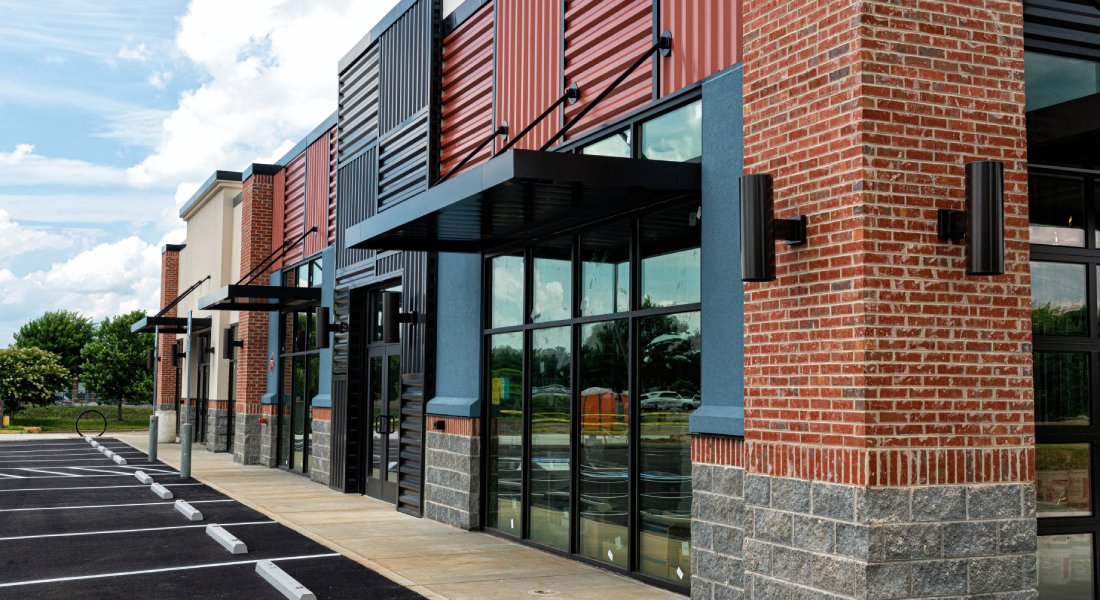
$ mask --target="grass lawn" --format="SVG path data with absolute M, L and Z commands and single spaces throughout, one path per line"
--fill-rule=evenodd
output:
M 45 406 L 25 407 L 18 411 L 11 420 L 9 429 L 20 429 L 31 426 L 42 427 L 42 432 L 62 433 L 75 432 L 75 419 L 86 410 L 98 410 L 107 418 L 107 431 L 123 431 L 144 430 L 148 428 L 149 418 L 153 409 L 149 406 L 123 406 L 123 420 L 117 420 L 117 406 L 61 406 L 51 405 Z M 94 427 L 97 432 L 101 422 L 96 415 L 88 415 L 82 422 L 82 428 L 88 429 Z

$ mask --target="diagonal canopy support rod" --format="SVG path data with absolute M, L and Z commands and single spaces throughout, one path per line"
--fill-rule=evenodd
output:
M 507 151 L 530 132 L 536 126 L 567 101 L 571 103 L 579 99 L 580 95 L 579 87 L 574 83 L 566 89 L 564 93 L 552 104 L 506 144 L 499 152 L 502 154 Z
M 304 240 L 308 235 L 316 233 L 318 230 L 317 226 L 313 226 L 312 228 L 293 240 L 284 241 L 282 245 L 270 254 L 260 263 L 239 280 L 235 285 L 249 285 L 261 274 L 277 259 L 282 257 L 291 247 Z
M 666 53 L 672 49 L 672 38 L 670 32 L 663 32 L 654 45 L 646 51 L 593 100 L 571 119 L 552 137 L 541 147 L 539 151 L 546 151 L 567 134 L 569 130 L 605 99 L 650 57 L 657 52 Z
M 195 283 L 182 293 L 177 296 L 174 300 L 167 305 L 159 312 L 155 315 L 155 319 L 163 316 L 191 293 L 199 287 L 212 277 L 208 274 L 207 276 Z
M 468 163 L 490 143 L 498 136 L 508 134 L 508 125 L 505 123 L 496 128 L 493 132 L 480 143 L 465 157 L 456 165 L 450 169 L 436 181 L 436 184 L 441 183 L 447 179 L 456 172 L 460 170 Z

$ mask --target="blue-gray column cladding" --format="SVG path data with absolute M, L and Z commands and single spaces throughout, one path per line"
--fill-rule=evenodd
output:
M 440 253 L 438 261 L 437 310 L 437 351 L 436 396 L 430 400 L 426 408 L 427 414 L 467 417 L 478 417 L 480 412 L 481 294 L 481 255 L 475 254 Z
M 333 351 L 331 338 L 328 347 L 319 350 L 319 362 L 318 393 L 312 400 L 312 406 L 328 408 L 332 407 L 332 395 Z M 335 257 L 335 248 L 329 247 L 321 252 L 322 278 L 322 291 L 321 306 L 328 307 L 330 316 L 335 315 L 334 304 L 336 262 Z
M 743 169 L 742 82 L 741 65 L 703 83 L 702 186 L 702 325 L 702 404 L 690 417 L 689 427 L 693 434 L 744 435 L 744 292 L 740 277 L 739 178 Z
M 269 323 L 268 348 L 269 361 L 274 357 L 275 369 L 270 368 L 265 364 L 267 375 L 267 393 L 261 398 L 261 404 L 278 404 L 278 379 L 282 366 L 279 356 L 280 328 L 280 312 L 268 312 Z M 270 286 L 282 286 L 282 272 L 275 272 L 270 275 Z

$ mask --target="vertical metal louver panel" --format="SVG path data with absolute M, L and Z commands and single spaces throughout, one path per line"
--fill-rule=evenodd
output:
M 433 23 L 433 10 L 438 1 L 428 0 L 418 0 L 384 33 L 379 42 L 381 61 L 379 116 L 380 134 L 383 136 L 428 105 L 431 86 L 431 59 Z
M 378 47 L 373 45 L 357 61 L 342 72 L 339 78 L 339 99 L 338 116 L 339 158 L 341 162 L 353 157 L 378 137 L 380 54 Z
M 676 0 L 661 0 L 660 11 L 660 30 L 672 32 L 673 40 L 673 51 L 667 58 L 660 58 L 661 95 L 668 95 L 741 61 L 741 28 L 740 15 L 741 3 L 727 0 L 697 0 L 689 3 Z
M 565 19 L 565 84 L 575 83 L 581 87 L 581 98 L 577 103 L 565 106 L 566 119 L 571 118 L 608 86 L 634 61 L 653 44 L 653 0 L 566 0 Z M 653 76 L 652 61 L 647 61 L 598 106 L 589 113 L 571 132 L 571 137 L 575 137 L 596 126 L 613 120 L 643 106 L 651 101 L 653 90 Z
M 561 60 L 562 42 L 561 3 L 542 0 L 498 0 L 496 96 L 496 114 L 498 123 L 507 122 L 513 135 L 525 128 L 563 93 L 565 87 Z M 515 147 L 525 149 L 537 149 L 562 127 L 561 111 L 549 116 L 527 134 Z M 586 89 L 588 98 L 594 97 L 598 91 Z M 507 141 L 498 140 L 498 149 Z
M 355 460 L 357 456 L 350 456 L 346 450 L 347 442 L 347 400 L 348 384 L 346 375 L 335 375 L 332 380 L 332 398 L 331 451 L 330 487 L 345 492 L 348 475 L 346 468 L 349 458 Z
M 281 242 L 299 239 L 306 229 L 306 153 L 303 152 L 291 160 L 284 169 L 285 175 L 284 218 Z M 283 258 L 284 265 L 292 265 L 303 258 L 303 243 L 299 242 L 290 247 Z
M 348 227 L 359 223 L 371 216 L 376 199 L 377 178 L 376 149 L 372 147 L 352 160 L 339 168 L 337 190 L 338 190 L 337 237 L 338 268 L 342 269 L 361 262 L 371 257 L 369 251 L 348 249 L 345 244 L 346 231 Z
M 422 508 L 424 439 L 425 425 L 424 408 L 426 400 L 433 392 L 434 361 L 428 361 L 427 348 L 434 347 L 434 331 L 431 320 L 427 319 L 416 323 L 402 325 L 402 384 L 401 413 L 399 421 L 399 485 L 398 509 L 409 514 L 420 516 Z M 402 305 L 403 312 L 422 315 L 433 314 L 435 307 L 430 287 L 433 278 L 434 260 L 430 254 L 422 252 L 403 252 Z
M 494 129 L 493 112 L 493 72 L 494 4 L 490 2 L 480 8 L 478 12 L 445 38 L 443 48 L 440 153 L 440 173 L 446 173 L 468 155 Z M 488 146 L 467 164 L 467 169 L 491 157 L 492 147 Z
M 338 152 L 338 136 L 337 129 L 333 128 L 328 135 L 328 184 L 327 188 L 328 200 L 328 207 L 327 211 L 328 227 L 327 243 L 330 247 L 335 244 L 336 236 L 337 208 Z
M 388 207 L 428 188 L 430 167 L 429 128 L 429 112 L 425 108 L 418 115 L 387 135 L 378 144 L 378 203 L 380 208 Z
M 305 205 L 305 230 L 316 227 L 317 233 L 306 237 L 304 253 L 308 257 L 328 246 L 329 230 L 330 181 L 331 174 L 329 133 L 327 132 L 308 146 L 305 153 L 306 165 L 304 186 L 306 190 Z

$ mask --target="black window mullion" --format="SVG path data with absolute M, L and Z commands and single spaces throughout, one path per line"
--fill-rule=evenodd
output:
M 628 526 L 627 538 L 629 543 L 628 569 L 632 572 L 638 572 L 640 568 L 639 500 L 640 436 L 639 392 L 640 388 L 638 363 L 640 359 L 638 349 L 638 318 L 631 312 L 628 325 L 628 378 L 629 400 L 628 435 Z M 641 288 L 640 219 L 633 219 L 632 224 L 630 251 L 630 310 L 637 311 L 641 304 Z
M 521 466 L 521 528 L 520 537 L 525 540 L 530 538 L 531 505 L 530 498 L 532 415 L 532 407 L 530 389 L 531 372 L 532 330 L 528 327 L 522 334 L 523 375 L 521 411 L 522 415 Z M 528 247 L 524 253 L 523 323 L 530 325 L 533 307 L 534 257 L 533 248 Z
M 580 436 L 582 435 L 580 423 L 580 364 L 581 326 L 574 322 L 570 328 L 571 341 L 570 404 L 570 435 L 569 439 L 570 455 L 569 550 L 570 554 L 579 554 L 580 545 L 580 504 L 579 500 L 580 484 Z M 580 235 L 574 235 L 572 242 L 572 316 L 575 321 L 580 316 L 583 259 Z

